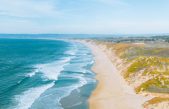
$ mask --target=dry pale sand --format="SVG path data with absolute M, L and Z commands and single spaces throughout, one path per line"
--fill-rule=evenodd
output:
M 148 98 L 146 98 L 140 95 L 136 95 L 132 88 L 127 85 L 127 84 L 111 61 L 108 57 L 105 52 L 102 51 L 96 44 L 88 42 L 82 41 L 81 42 L 87 45 L 92 51 L 94 56 L 95 62 L 95 63 L 92 69 L 96 74 L 96 79 L 98 80 L 98 84 L 96 88 L 92 94 L 89 100 L 89 108 L 92 109 L 139 109 L 143 108 L 142 105 Z

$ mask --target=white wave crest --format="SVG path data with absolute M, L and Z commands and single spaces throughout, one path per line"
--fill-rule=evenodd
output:
M 15 96 L 15 98 L 18 103 L 18 105 L 13 109 L 29 109 L 31 106 L 35 101 L 37 99 L 41 96 L 40 95 L 48 89 L 52 87 L 54 84 L 55 83 L 50 83 L 50 84 L 34 88 L 29 89 L 29 90 L 24 92 L 23 94 Z
M 60 61 L 56 61 L 51 63 L 45 64 L 40 64 L 35 67 L 37 68 L 39 72 L 43 73 L 44 77 L 51 80 L 57 80 L 60 73 L 60 72 L 64 70 L 64 66 L 68 64 L 70 63 L 68 62 L 72 59 L 69 57 L 70 58 L 66 58 Z
M 35 70 L 28 74 L 26 75 L 29 77 L 31 77 L 34 76 L 38 71 L 39 73 L 38 69 L 35 69 Z

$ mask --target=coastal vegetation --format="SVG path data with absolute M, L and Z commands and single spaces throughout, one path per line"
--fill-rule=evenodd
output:
M 160 104 L 161 103 L 168 103 L 169 102 L 169 98 L 165 97 L 155 97 L 150 100 L 146 102 L 145 102 L 143 106 L 145 107 L 143 108 L 147 108 L 146 109 L 150 107 L 151 109 L 152 106 L 156 106 Z
M 149 38 L 148 40 L 139 40 L 137 41 L 129 38 L 124 40 L 119 41 L 119 40 L 115 42 L 115 41 L 109 39 L 108 41 L 104 41 L 104 43 L 99 42 L 98 40 L 97 44 L 101 44 L 105 46 L 109 51 L 111 51 L 116 54 L 117 57 L 121 60 L 122 60 L 122 63 L 118 63 L 117 66 L 123 66 L 119 69 L 122 69 L 122 74 L 124 78 L 130 85 L 134 86 L 135 91 L 137 94 L 152 95 L 153 95 L 153 98 L 144 103 L 144 107 L 146 107 L 159 104 L 165 102 L 169 103 L 169 48 L 168 37 L 164 37 L 164 41 L 159 37 L 154 37 L 154 39 Z

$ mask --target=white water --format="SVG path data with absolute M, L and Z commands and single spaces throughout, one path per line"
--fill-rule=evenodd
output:
M 71 59 L 72 58 L 65 58 L 65 59 L 58 61 L 57 61 L 50 63 L 44 64 L 40 64 L 35 66 L 36 69 L 27 75 L 27 76 L 31 77 L 35 75 L 37 73 L 42 73 L 45 78 L 51 80 L 57 80 L 58 77 L 61 72 L 62 71 L 64 70 L 64 66 L 68 64 Z M 31 106 L 35 101 L 35 100 L 39 98 L 41 94 L 45 92 L 45 91 L 53 86 L 54 86 L 54 82 L 46 85 L 44 85 L 39 87 L 31 88 L 28 90 L 24 92 L 20 95 L 16 95 L 15 97 L 15 101 L 17 101 L 17 106 L 13 108 L 16 109 L 29 109 Z
M 61 99 L 69 95 L 72 91 L 81 87 L 86 84 L 87 84 L 88 80 L 83 74 L 85 74 L 85 72 L 87 72 L 85 68 L 84 68 L 90 59 L 86 59 L 87 57 L 86 55 L 82 53 L 81 52 L 83 51 L 78 51 L 74 49 L 66 52 L 65 52 L 66 54 L 71 55 L 71 56 L 62 60 L 49 63 L 45 64 L 39 64 L 35 66 L 35 70 L 27 75 L 30 77 L 31 77 L 38 73 L 42 74 L 42 75 L 45 79 L 50 80 L 56 81 L 58 78 L 58 77 L 63 70 L 65 70 L 65 66 L 69 66 L 69 63 L 72 58 L 76 57 L 76 53 L 79 55 L 85 55 L 85 56 L 82 57 L 80 56 L 80 60 L 79 62 L 83 62 L 82 63 L 78 63 L 78 62 L 79 58 L 77 58 L 77 62 L 73 65 L 70 67 L 68 67 L 70 71 L 79 72 L 84 73 L 82 74 L 75 74 L 67 75 L 65 76 L 69 76 L 73 78 L 77 78 L 79 81 L 78 83 L 74 84 L 64 87 L 57 88 L 57 90 L 52 94 L 59 94 L 56 97 L 53 95 L 55 98 L 49 103 L 53 103 L 53 100 L 56 106 L 57 102 L 59 104 L 60 100 Z M 53 83 L 50 84 L 38 87 L 32 88 L 24 92 L 20 95 L 16 96 L 16 100 L 18 103 L 18 105 L 13 109 L 25 109 L 34 108 L 34 106 L 38 100 L 43 99 L 43 93 L 46 92 L 47 92 L 52 89 L 54 90 L 54 88 L 52 86 L 55 84 Z M 63 108 L 59 105 L 58 106 L 59 107 L 54 106 L 58 109 L 62 109 Z M 44 108 L 42 107 L 43 109 L 48 106 L 45 105 Z M 45 90 L 50 89 L 47 91 Z M 48 99 L 47 102 L 49 102 Z M 92 61 L 91 63 L 93 63 Z
M 64 60 L 52 62 L 53 63 L 44 64 L 40 64 L 35 67 L 38 69 L 38 72 L 42 73 L 45 78 L 51 80 L 57 80 L 59 75 L 61 72 L 62 71 L 64 70 L 64 66 L 70 63 L 68 62 L 71 60 L 70 56 L 69 58 L 65 58 Z
M 23 94 L 15 96 L 15 98 L 18 103 L 18 105 L 13 109 L 29 109 L 36 99 L 38 99 L 41 94 L 45 91 L 50 88 L 54 85 L 54 83 L 50 83 L 50 84 L 34 88 L 32 88 L 27 91 L 23 92 Z
M 38 71 L 39 73 L 38 69 L 35 69 L 35 70 L 28 74 L 26 75 L 29 77 L 33 77 Z

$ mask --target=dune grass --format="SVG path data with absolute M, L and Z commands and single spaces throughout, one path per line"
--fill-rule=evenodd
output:
M 148 57 L 142 56 L 140 57 L 139 57 L 135 59 L 134 60 L 131 65 L 127 68 L 127 70 L 124 75 L 124 78 L 128 78 L 131 75 L 141 70 L 144 70 L 143 76 L 150 75 L 156 75 L 154 74 L 158 75 L 160 74 L 169 75 L 169 58 L 153 57 Z
M 163 102 L 169 102 L 169 98 L 157 97 L 155 97 L 145 103 L 144 104 L 145 109 L 147 106 L 157 104 Z
M 153 93 L 162 93 L 169 94 L 169 47 L 158 46 L 149 44 L 140 44 L 142 45 L 131 43 L 118 43 L 112 44 L 114 43 L 109 43 L 105 45 L 108 49 L 112 49 L 119 58 L 126 60 L 126 65 L 129 67 L 126 67 L 123 73 L 124 78 L 128 80 L 130 80 L 130 78 L 135 78 L 136 74 L 138 76 L 140 76 L 147 78 L 139 86 L 135 88 L 135 92 L 138 93 L 144 92 Z M 156 97 L 146 102 L 145 104 L 148 105 L 156 104 L 161 102 L 168 101 L 169 103 L 169 98 L 167 98 L 156 96 Z
M 143 83 L 138 87 L 135 89 L 136 93 L 139 93 L 143 91 L 149 91 L 151 87 L 154 87 L 154 92 L 162 92 L 163 89 L 167 94 L 167 92 L 165 90 L 169 88 L 169 81 L 168 77 L 162 76 L 164 75 L 161 75 L 157 76 L 154 78 L 147 81 Z M 161 91 L 159 90 L 162 89 Z M 168 91 L 169 94 L 169 89 Z
M 146 78 L 145 79 L 142 83 L 135 86 L 139 86 L 135 88 L 136 93 L 146 92 L 153 93 L 165 93 L 165 94 L 169 93 L 169 51 L 169 47 L 157 46 L 154 43 L 153 45 L 145 43 L 144 44 L 128 43 L 123 43 L 99 42 L 101 43 L 96 42 L 99 44 L 103 44 L 107 49 L 111 50 L 121 59 L 127 61 L 125 62 L 127 67 L 123 70 L 123 75 L 125 79 L 130 80 L 130 78 L 133 82 L 133 80 L 135 77 L 136 76 L 142 76 L 142 79 Z M 166 100 L 167 99 L 159 98 L 155 98 L 148 102 L 152 103 L 154 102 L 155 103 Z M 134 81 L 138 81 L 136 80 L 134 80 Z

